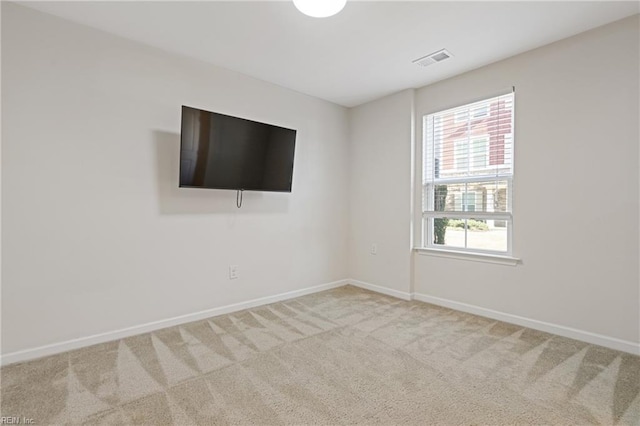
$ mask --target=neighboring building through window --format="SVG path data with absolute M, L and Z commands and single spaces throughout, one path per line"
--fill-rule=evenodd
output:
M 424 116 L 423 165 L 423 247 L 511 254 L 511 232 L 513 219 L 511 209 L 513 170 L 513 153 L 514 93 L 504 95 Z
M 470 138 L 458 139 L 454 141 L 454 148 L 453 152 L 454 158 L 454 169 L 461 171 L 465 171 L 469 168 L 476 170 L 487 168 L 489 165 L 489 135 L 482 135 L 480 136 L 474 136 Z

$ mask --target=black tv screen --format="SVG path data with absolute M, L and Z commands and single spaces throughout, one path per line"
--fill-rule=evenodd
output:
M 216 189 L 291 192 L 296 132 L 295 130 L 203 110 L 182 106 L 180 173 L 179 186 Z

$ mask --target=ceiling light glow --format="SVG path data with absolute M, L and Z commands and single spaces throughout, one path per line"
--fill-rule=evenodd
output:
M 328 17 L 336 14 L 344 8 L 347 0 L 293 0 L 294 4 L 299 11 L 309 16 L 319 18 Z

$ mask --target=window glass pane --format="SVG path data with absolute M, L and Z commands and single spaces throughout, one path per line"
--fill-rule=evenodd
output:
M 467 140 L 458 140 L 454 142 L 454 147 L 452 152 L 446 151 L 445 161 L 448 157 L 452 157 L 453 161 L 453 166 L 441 171 L 447 176 L 451 176 L 455 175 L 458 176 L 465 175 L 468 170 L 470 153 L 469 152 Z M 450 161 L 444 165 L 451 165 L 451 161 Z M 443 177 L 442 175 L 438 177 Z
M 453 141 L 453 151 L 443 150 L 444 160 L 449 160 L 448 165 L 454 167 L 445 168 L 437 178 L 442 177 L 448 177 L 465 176 L 472 172 L 480 171 L 484 174 L 488 173 L 489 161 L 489 140 L 488 136 L 481 136 L 468 139 L 461 139 Z
M 484 169 L 489 166 L 488 161 L 489 156 L 488 153 L 488 138 L 482 137 L 470 141 L 469 151 L 470 167 L 472 169 Z
M 512 165 L 512 135 L 504 134 L 499 137 L 494 136 L 495 141 L 488 135 L 475 135 L 453 140 L 445 141 L 439 146 L 434 159 L 438 164 L 438 172 L 435 178 L 447 178 L 473 176 L 493 176 L 510 174 Z
M 486 117 L 489 115 L 489 106 L 485 104 L 475 108 L 471 111 L 471 117 L 472 119 L 476 119 Z
M 506 221 L 484 220 L 477 220 L 469 219 L 467 222 L 467 248 L 474 249 L 497 251 L 507 252 L 507 232 Z M 496 222 L 501 222 L 501 226 L 497 226 Z
M 445 247 L 465 248 L 465 229 L 454 226 L 455 219 L 444 217 L 441 218 L 436 218 L 432 219 L 433 233 L 432 231 L 433 239 L 433 244 Z
M 463 109 L 465 110 L 461 110 L 454 113 L 454 121 L 457 122 L 467 122 L 469 118 L 469 113 L 468 109 Z
M 436 178 L 489 175 L 503 175 L 512 173 L 513 155 L 513 96 L 509 95 L 495 98 L 430 115 L 432 119 L 428 124 L 427 133 L 427 152 L 431 152 L 428 162 L 438 161 L 439 169 Z
M 482 250 L 505 252 L 507 251 L 507 224 L 505 220 L 469 219 L 455 219 L 448 217 L 432 218 L 432 226 L 433 244 L 438 246 L 456 248 L 464 248 Z
M 433 185 L 434 207 L 434 211 L 478 212 L 506 212 L 509 204 L 508 195 L 508 183 L 505 179 L 500 181 L 464 183 Z

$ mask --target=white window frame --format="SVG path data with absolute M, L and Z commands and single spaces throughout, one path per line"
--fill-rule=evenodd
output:
M 513 99 L 511 130 L 509 137 L 511 145 L 511 173 L 505 173 L 501 169 L 487 180 L 487 176 L 474 176 L 443 178 L 427 177 L 427 161 L 435 162 L 435 158 L 442 158 L 441 152 L 433 153 L 433 135 L 428 134 L 428 119 L 444 111 L 423 115 L 423 154 L 422 163 L 423 167 L 422 192 L 422 244 L 418 251 L 456 252 L 460 253 L 462 258 L 466 258 L 470 255 L 478 255 L 485 258 L 490 257 L 496 259 L 508 259 L 506 263 L 515 264 L 519 260 L 512 257 L 513 249 L 512 241 L 513 235 L 513 177 L 515 169 L 514 158 L 514 149 L 515 99 Z M 433 222 L 436 218 L 500 220 L 505 222 L 507 230 L 507 250 L 503 251 L 456 247 L 438 244 L 434 244 Z M 435 186 L 457 183 L 475 183 L 488 181 L 506 181 L 508 194 L 506 212 L 462 211 L 435 211 Z M 470 138 L 469 140 L 486 138 L 487 142 L 486 147 L 490 150 L 490 135 L 482 134 Z M 469 103 L 468 113 L 470 117 L 469 121 L 480 117 L 472 117 L 473 106 Z M 490 164 L 490 152 L 486 152 L 486 162 Z M 489 115 L 489 107 L 485 108 L 478 108 L 487 112 L 484 116 Z M 457 118 L 459 113 L 454 112 L 454 122 L 458 122 Z M 431 168 L 435 175 L 435 163 Z M 469 170 L 477 170 L 482 168 L 473 168 L 469 167 Z M 487 97 L 486 102 L 494 97 Z M 440 151 L 444 144 L 439 144 Z M 465 232 L 465 247 L 467 236 Z M 468 160 L 471 161 L 470 154 Z M 515 263 L 510 262 L 515 259 Z

